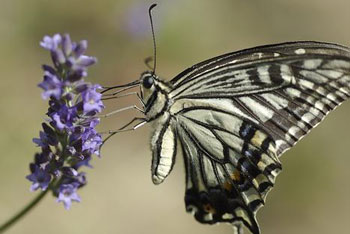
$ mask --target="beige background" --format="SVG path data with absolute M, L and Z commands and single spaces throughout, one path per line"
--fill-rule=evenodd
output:
M 32 137 L 37 136 L 48 105 L 40 97 L 40 90 L 36 86 L 42 79 L 40 64 L 49 62 L 48 53 L 38 47 L 38 41 L 46 34 L 51 35 L 56 32 L 69 32 L 74 40 L 87 39 L 89 43 L 88 54 L 98 57 L 99 63 L 90 70 L 90 79 L 105 85 L 115 85 L 135 80 L 145 68 L 142 59 L 153 54 L 147 14 L 150 1 L 112 0 L 62 0 L 58 1 L 38 0 L 0 0 L 0 142 L 1 153 L 0 160 L 0 223 L 28 202 L 36 195 L 29 192 L 30 183 L 24 179 L 28 172 L 28 165 L 37 149 L 31 141 Z M 9 234 L 32 233 L 82 233 L 86 234 L 101 233 L 112 234 L 165 233 L 169 234 L 182 233 L 200 234 L 219 233 L 233 233 L 229 225 L 202 226 L 185 212 L 183 199 L 184 191 L 184 180 L 182 160 L 179 156 L 175 169 L 165 183 L 155 187 L 150 180 L 150 167 L 151 155 L 148 143 L 149 127 L 144 127 L 136 132 L 121 134 L 108 142 L 102 152 L 102 158 L 93 160 L 94 169 L 87 169 L 89 184 L 79 192 L 83 203 L 74 205 L 68 212 L 49 195 L 24 219 L 8 231 Z M 262 44 L 299 40 L 318 40 L 350 45 L 350 2 L 346 0 L 320 1 L 314 0 L 218 0 L 163 0 L 154 12 L 154 17 L 158 46 L 158 74 L 169 79 L 184 69 L 199 61 L 227 52 Z M 330 115 L 325 121 L 295 147 L 284 155 L 282 159 L 284 169 L 277 181 L 275 188 L 268 197 L 267 205 L 257 214 L 264 234 L 293 234 L 297 233 L 338 234 L 349 234 L 350 206 L 349 136 L 350 128 L 350 102 L 347 102 Z M 116 129 L 137 113 L 132 111 L 103 120 L 100 130 Z M 109 110 L 134 103 L 134 98 L 108 102 Z M 142 32 L 136 33 L 133 27 L 139 28 Z

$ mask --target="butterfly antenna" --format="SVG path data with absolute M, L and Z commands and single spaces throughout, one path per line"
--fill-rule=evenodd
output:
M 154 30 L 152 14 L 152 9 L 158 5 L 156 4 L 152 4 L 149 8 L 149 15 L 151 27 L 153 40 L 154 54 L 154 61 L 153 70 L 153 74 L 155 74 L 156 66 L 156 60 L 157 62 L 156 56 L 157 52 L 156 54 L 156 42 Z
M 137 80 L 123 85 L 112 86 L 110 87 L 103 87 L 103 89 L 100 93 L 102 94 L 111 90 L 121 88 L 126 88 L 125 90 L 129 89 L 127 88 L 132 88 L 137 86 L 141 83 L 139 82 L 141 81 Z

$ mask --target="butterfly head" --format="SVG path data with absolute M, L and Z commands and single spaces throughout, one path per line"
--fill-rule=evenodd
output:
M 142 85 L 142 88 L 145 90 L 150 89 L 154 86 L 155 82 L 156 79 L 157 81 L 157 77 L 153 72 L 149 71 L 147 71 L 141 74 L 141 76 L 140 81 Z
M 141 96 L 142 100 L 145 105 L 145 112 L 148 118 L 152 119 L 157 116 L 161 113 L 167 104 L 168 99 L 167 94 L 170 89 L 167 83 L 163 81 L 156 75 L 151 71 L 147 71 L 142 73 L 140 79 L 140 88 Z
M 141 74 L 140 80 L 141 96 L 144 102 L 146 103 L 149 98 L 151 97 L 152 93 L 156 92 L 157 90 L 157 77 L 154 73 L 150 71 L 146 71 Z

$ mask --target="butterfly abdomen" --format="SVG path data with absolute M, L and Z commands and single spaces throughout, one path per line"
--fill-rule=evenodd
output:
M 177 149 L 176 148 L 177 141 L 176 136 L 176 132 L 174 131 L 172 121 L 174 121 L 166 111 L 163 115 L 156 119 L 152 122 L 153 130 L 151 139 L 152 159 L 151 173 L 152 171 L 152 180 L 154 184 L 159 184 L 163 182 L 165 178 L 169 175 L 174 166 L 176 154 Z

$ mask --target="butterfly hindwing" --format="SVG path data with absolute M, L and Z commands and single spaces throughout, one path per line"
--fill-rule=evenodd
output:
M 228 222 L 233 224 L 241 221 L 254 233 L 259 233 L 258 225 L 255 218 L 256 212 L 264 203 L 267 192 L 270 190 L 281 167 L 279 161 L 275 155 L 273 141 L 254 124 L 248 120 L 244 120 L 232 114 L 219 110 L 203 108 L 187 108 L 178 117 L 177 129 L 183 152 L 186 168 L 186 191 L 185 200 L 187 212 L 192 212 L 198 221 L 204 223 Z

